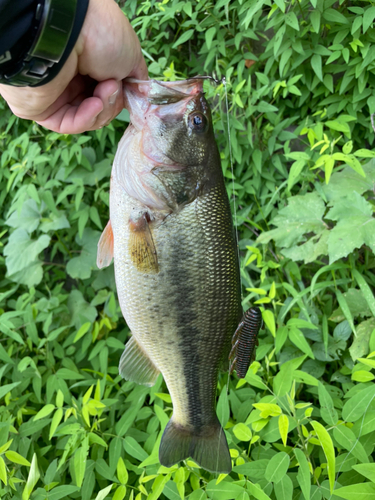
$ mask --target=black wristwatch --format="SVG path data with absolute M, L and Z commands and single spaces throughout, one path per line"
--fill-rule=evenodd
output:
M 0 64 L 0 83 L 3 83 L 15 86 L 33 86 L 41 83 L 48 77 L 50 69 L 61 60 L 68 43 L 72 30 L 75 18 L 77 4 L 77 0 L 46 0 L 37 4 L 34 28 L 35 32 L 31 46 L 24 54 L 22 58 L 15 61 L 13 66 L 11 59 L 7 64 L 7 70 L 2 74 Z

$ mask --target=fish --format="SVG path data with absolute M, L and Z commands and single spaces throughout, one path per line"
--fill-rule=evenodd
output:
M 255 358 L 256 346 L 259 344 L 257 336 L 263 324 L 261 310 L 257 307 L 252 307 L 247 310 L 233 336 L 232 341 L 232 349 L 229 355 L 229 360 L 233 360 L 229 370 L 229 375 L 236 369 L 237 376 L 244 379 L 251 363 Z
M 216 415 L 216 394 L 219 371 L 224 364 L 227 370 L 232 336 L 242 316 L 238 254 L 229 201 L 224 181 L 218 148 L 215 139 L 210 108 L 203 92 L 202 79 L 194 78 L 189 80 L 173 82 L 127 80 L 124 84 L 125 105 L 130 114 L 130 123 L 119 143 L 112 169 L 110 188 L 110 219 L 98 243 L 97 266 L 101 268 L 109 265 L 113 257 L 117 292 L 122 313 L 131 331 L 131 336 L 120 359 L 119 372 L 124 379 L 151 387 L 161 372 L 172 400 L 173 414 L 162 435 L 159 451 L 159 462 L 167 468 L 190 457 L 201 467 L 211 472 L 226 473 L 231 472 L 231 459 L 225 434 Z

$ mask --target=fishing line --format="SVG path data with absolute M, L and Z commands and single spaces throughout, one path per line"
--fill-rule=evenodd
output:
M 235 233 L 236 243 L 238 262 L 238 268 L 240 280 L 241 296 L 241 304 L 243 300 L 243 292 L 241 282 L 241 268 L 240 259 L 239 242 L 237 221 L 236 200 L 235 186 L 234 179 L 235 179 L 234 172 L 234 168 L 232 151 L 230 126 L 229 111 L 228 97 L 227 84 L 225 77 L 223 77 L 222 81 L 224 88 L 225 93 L 227 125 L 227 129 L 229 148 L 230 163 L 231 167 L 232 181 L 232 187 L 233 209 L 234 219 Z

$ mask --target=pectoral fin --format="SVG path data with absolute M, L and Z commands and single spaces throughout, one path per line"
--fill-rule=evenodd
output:
M 127 343 L 124 351 L 121 357 L 119 367 L 119 373 L 125 380 L 129 380 L 143 385 L 150 386 L 154 385 L 157 378 L 160 372 L 155 366 L 144 351 L 137 342 L 133 336 Z
M 97 262 L 97 267 L 100 269 L 109 266 L 113 258 L 113 244 L 114 246 L 113 233 L 111 223 L 111 221 L 109 220 L 100 238 L 98 243 Z
M 131 259 L 136 268 L 142 273 L 155 274 L 159 272 L 159 270 L 157 254 L 150 227 L 149 222 L 149 215 L 146 213 L 140 216 L 137 220 L 130 219 L 129 224 L 130 233 L 129 242 L 129 250 Z

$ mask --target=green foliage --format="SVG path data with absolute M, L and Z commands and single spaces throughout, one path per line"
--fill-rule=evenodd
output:
M 375 444 L 375 357 L 374 200 L 375 167 L 370 113 L 374 113 L 375 7 L 365 2 L 358 4 L 328 0 L 236 0 L 146 1 L 128 0 L 124 8 L 140 37 L 151 77 L 173 79 L 204 73 L 226 78 L 229 110 L 227 115 L 225 88 L 205 82 L 229 194 L 235 194 L 235 223 L 240 234 L 241 272 L 244 288 L 244 308 L 255 302 L 263 308 L 264 329 L 260 333 L 256 358 L 243 381 L 222 373 L 219 378 L 217 413 L 226 433 L 233 462 L 232 474 L 215 476 L 189 462 L 167 469 L 158 464 L 159 439 L 172 413 L 170 397 L 160 376 L 152 389 L 122 381 L 118 374 L 118 361 L 129 333 L 118 306 L 112 266 L 99 272 L 95 263 L 97 241 L 108 220 L 109 178 L 114 153 L 129 116 L 125 113 L 104 129 L 79 136 L 58 135 L 14 117 L 0 100 L 0 185 L 2 246 L 0 296 L 0 498 L 25 500 L 62 499 L 209 499 L 305 500 L 374 498 L 375 492 L 374 448 Z M 232 176 L 229 145 L 233 154 L 234 167 Z

